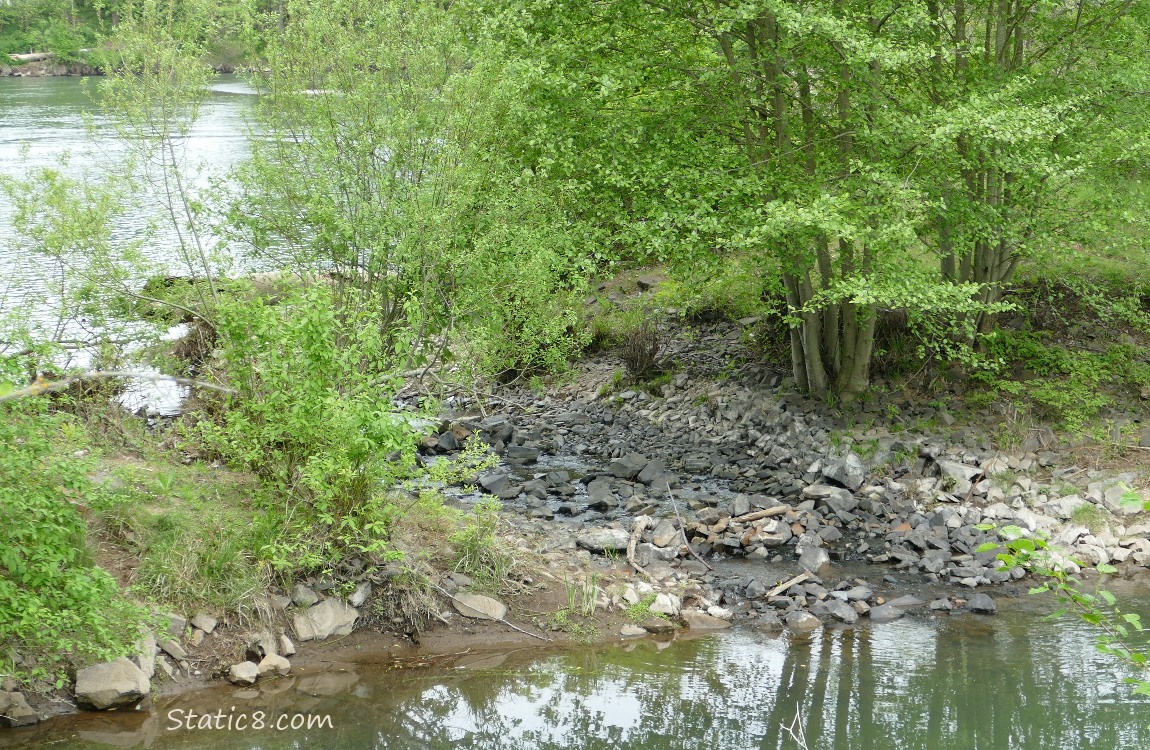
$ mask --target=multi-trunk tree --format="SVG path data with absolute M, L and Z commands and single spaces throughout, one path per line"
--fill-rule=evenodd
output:
M 607 218 L 623 251 L 642 256 L 645 245 L 672 259 L 707 253 L 759 254 L 786 298 L 794 376 L 804 391 L 849 397 L 866 387 L 877 313 L 884 309 L 904 310 L 927 344 L 953 354 L 966 350 L 989 326 L 1008 282 L 1023 258 L 1059 247 L 1068 223 L 1065 208 L 1077 184 L 1108 160 L 1139 158 L 1132 150 L 1144 143 L 1143 117 L 1123 119 L 1133 109 L 1145 110 L 1146 54 L 1142 38 L 1148 2 L 1052 3 L 1014 1 L 777 0 L 712 3 L 670 0 L 632 0 L 601 6 L 526 2 L 492 17 L 497 34 L 528 78 L 535 119 L 525 153 L 583 199 L 582 213 Z

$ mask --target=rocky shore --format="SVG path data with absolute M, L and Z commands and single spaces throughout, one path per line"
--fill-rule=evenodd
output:
M 1058 562 L 1071 572 L 1106 562 L 1133 578 L 1150 566 L 1150 523 L 1142 510 L 1144 478 L 1136 467 L 1077 466 L 1078 455 L 1044 427 L 1025 431 L 1008 451 L 995 445 L 993 421 L 899 392 L 846 407 L 831 407 L 797 395 L 785 374 L 758 363 L 744 348 L 753 320 L 672 326 L 665 337 L 674 370 L 656 386 L 624 386 L 619 359 L 605 351 L 581 361 L 575 376 L 551 388 L 501 388 L 479 400 L 461 393 L 446 398 L 447 415 L 425 435 L 421 454 L 427 464 L 451 458 L 476 438 L 500 456 L 500 467 L 438 489 L 463 508 L 491 495 L 502 501 L 499 541 L 521 556 L 516 595 L 487 595 L 460 572 L 425 570 L 445 650 L 508 638 L 534 642 L 571 636 L 540 612 L 561 610 L 574 585 L 595 625 L 578 639 L 607 640 L 744 626 L 796 630 L 884 623 L 905 616 L 993 615 L 996 597 L 1020 594 L 1022 570 L 999 571 L 995 552 L 978 548 L 1009 534 L 1046 535 Z M 415 654 L 419 635 L 399 621 L 381 622 L 372 605 L 400 571 L 365 570 L 353 560 L 334 579 L 297 581 L 289 591 L 271 590 L 259 622 L 221 622 L 205 613 L 166 615 L 170 627 L 145 638 L 136 656 L 84 669 L 76 676 L 76 705 L 98 709 L 145 705 L 151 693 L 193 689 L 219 677 L 244 687 L 309 670 L 309 650 L 349 637 L 374 636 L 394 654 Z M 9 725 L 33 723 L 40 715 L 9 680 L 0 696 Z M 399 403 L 414 405 L 424 389 L 413 377 Z

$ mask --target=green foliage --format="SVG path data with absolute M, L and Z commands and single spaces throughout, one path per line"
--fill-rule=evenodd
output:
M 1041 583 L 1030 590 L 1032 594 L 1052 593 L 1060 607 L 1050 615 L 1055 618 L 1072 613 L 1097 631 L 1096 645 L 1099 652 L 1110 655 L 1130 665 L 1144 675 L 1150 668 L 1150 650 L 1140 616 L 1123 610 L 1112 592 L 1099 588 L 1089 592 L 1081 581 L 1067 572 L 1066 557 L 1050 549 L 1044 536 L 1030 537 L 1016 526 L 1007 526 L 998 531 L 1001 542 L 990 542 L 981 546 L 979 552 L 1001 549 L 997 557 L 1005 570 L 1020 568 L 1040 579 Z M 1127 679 L 1133 685 L 1135 694 L 1150 695 L 1150 679 Z M 1094 567 L 1100 577 L 1117 573 L 1117 568 L 1108 564 L 1100 564 Z M 979 529 L 992 530 L 992 525 L 979 525 Z
M 357 315 L 337 315 L 330 289 L 316 285 L 272 307 L 259 301 L 222 300 L 217 310 L 219 342 L 223 356 L 221 377 L 240 391 L 195 425 L 194 435 L 208 448 L 237 466 L 251 470 L 291 499 L 284 517 L 290 533 L 272 543 L 267 553 L 277 568 L 321 566 L 342 551 L 387 555 L 386 530 L 393 513 L 385 492 L 387 485 L 411 470 L 416 431 L 388 405 L 387 352 L 380 324 L 367 310 Z
M 453 458 L 441 458 L 427 467 L 427 476 L 431 481 L 449 485 L 455 485 L 474 480 L 477 475 L 495 468 L 499 465 L 499 456 L 491 451 L 490 447 L 473 434 L 466 442 L 462 450 Z
M 91 490 L 85 463 L 66 451 L 60 435 L 75 434 L 76 428 L 65 416 L 45 414 L 42 401 L 0 405 L 0 665 L 0 672 L 47 679 L 60 685 L 65 669 L 130 653 L 145 621 L 144 611 L 123 598 L 114 579 L 104 570 L 95 566 L 85 542 L 85 527 L 80 511 Z M 14 651 L 18 650 L 23 660 L 14 663 Z
M 481 585 L 494 590 L 503 586 L 514 563 L 513 556 L 498 543 L 495 536 L 501 505 L 493 498 L 488 498 L 475 503 L 472 516 L 467 525 L 451 537 L 451 543 L 455 549 L 455 570 L 476 579 Z
M 1075 508 L 1071 515 L 1071 522 L 1087 527 L 1093 532 L 1098 532 L 1105 528 L 1110 518 L 1110 514 L 1099 506 L 1092 503 L 1085 503 Z
M 1137 348 L 1127 345 L 1114 345 L 1101 353 L 1044 343 L 1036 334 L 1000 331 L 986 338 L 988 356 L 999 364 L 1001 374 L 1007 367 L 1028 371 L 1031 377 L 1022 380 L 986 373 L 976 376 L 976 380 L 989 386 L 982 396 L 987 399 L 993 399 L 1004 393 L 1023 398 L 1035 406 L 1040 415 L 1058 422 L 1064 429 L 1079 432 L 1113 400 L 1103 389 L 1123 386 L 1144 387 L 1150 384 L 1150 364 L 1139 360 Z
M 667 618 L 663 613 L 653 613 L 650 608 L 657 598 L 657 594 L 652 593 L 643 597 L 637 602 L 628 607 L 625 611 L 625 617 L 630 621 L 634 623 L 640 623 L 654 617 Z

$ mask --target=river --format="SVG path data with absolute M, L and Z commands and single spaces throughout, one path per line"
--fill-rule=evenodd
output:
M 129 747 L 250 750 L 432 748 L 672 749 L 714 748 L 729 750 L 802 748 L 786 730 L 796 718 L 810 750 L 1130 750 L 1150 746 L 1150 705 L 1122 683 L 1128 670 L 1094 650 L 1092 632 L 1074 620 L 1043 622 L 1044 601 L 1025 597 L 1001 600 L 999 616 L 908 617 L 891 624 L 840 630 L 829 628 L 802 635 L 774 635 L 747 629 L 665 643 L 650 640 L 556 652 L 536 649 L 469 654 L 438 668 L 397 671 L 378 665 L 349 665 L 324 673 L 260 683 L 254 690 L 222 687 L 158 701 L 151 713 L 89 714 L 55 719 L 39 727 L 0 735 L 0 747 L 90 748 Z M 197 728 L 204 714 L 218 716 L 219 729 Z
M 126 144 L 115 137 L 111 121 L 96 103 L 98 79 L 50 78 L 0 78 L 0 176 L 26 183 L 35 169 L 59 167 L 63 173 L 76 178 L 121 170 Z M 34 339 L 77 341 L 91 338 L 88 322 L 82 318 L 61 320 L 58 287 L 60 272 L 56 265 L 29 252 L 13 225 L 14 205 L 0 193 L 0 345 L 21 337 L 12 330 L 31 329 Z M 193 189 L 207 194 L 213 181 L 220 179 L 248 154 L 247 117 L 254 92 L 234 76 L 221 76 L 213 83 L 206 105 L 187 138 L 178 143 Z M 170 220 L 165 219 L 158 191 L 143 189 L 138 199 L 125 206 L 112 231 L 113 244 L 142 243 L 142 253 L 162 273 L 188 276 Z M 133 382 L 123 402 L 132 410 L 143 405 L 165 414 L 178 410 L 182 389 L 172 383 Z M 59 366 L 87 366 L 91 352 L 81 347 Z

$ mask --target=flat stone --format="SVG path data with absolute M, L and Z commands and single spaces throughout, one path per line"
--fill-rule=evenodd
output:
M 619 633 L 622 637 L 630 638 L 644 636 L 648 634 L 648 631 L 637 625 L 631 623 L 627 623 L 622 626 Z
M 625 551 L 628 546 L 630 535 L 626 530 L 605 528 L 585 532 L 575 538 L 577 545 L 593 552 L 601 553 L 607 550 L 616 551 Z
M 816 500 L 818 505 L 825 505 L 837 512 L 851 512 L 859 506 L 859 502 L 848 489 L 822 484 L 814 484 L 803 489 L 802 493 L 804 497 Z
M 211 634 L 218 625 L 218 621 L 214 618 L 202 613 L 193 617 L 191 621 L 192 625 L 207 634 Z
M 77 673 L 75 690 L 77 701 L 83 706 L 100 710 L 133 705 L 148 694 L 151 688 L 149 679 L 139 667 L 127 658 L 122 657 L 113 661 L 95 665 L 81 670 Z
M 480 476 L 478 480 L 479 484 L 488 493 L 497 495 L 501 492 L 505 490 L 511 485 L 507 474 L 503 473 L 488 473 Z
M 169 639 L 161 641 L 158 645 L 161 649 L 178 661 L 186 659 L 188 655 L 187 651 L 176 641 Z
M 667 472 L 665 465 L 661 459 L 653 459 L 647 463 L 637 476 L 636 479 L 646 485 L 651 485 L 666 478 Z
M 686 627 L 692 630 L 712 630 L 729 628 L 732 624 L 728 621 L 700 611 L 696 609 L 685 609 L 681 612 L 680 617 Z
M 492 597 L 471 593 L 459 593 L 454 595 L 452 600 L 454 608 L 461 614 L 472 619 L 491 620 L 503 620 L 507 615 L 507 606 Z
M 943 476 L 952 480 L 969 482 L 982 473 L 981 469 L 977 467 L 973 467 L 959 462 L 942 459 L 936 459 L 936 462 Z
M 356 609 L 341 601 L 334 599 L 328 599 L 293 617 L 294 628 L 299 641 L 322 640 L 332 636 L 350 634 L 359 615 Z
M 280 676 L 287 676 L 290 672 L 290 664 L 289 660 L 282 656 L 275 654 L 269 654 L 262 659 L 257 666 L 258 673 L 261 677 L 273 672 Z
M 282 655 L 287 656 L 291 656 L 296 653 L 296 649 L 291 639 L 285 634 L 281 634 L 279 637 L 279 650 Z
M 522 446 L 508 446 L 506 449 L 506 456 L 509 462 L 522 464 L 533 463 L 537 461 L 540 455 L 539 449 L 537 448 Z
M 238 685 L 251 685 L 256 682 L 260 674 L 258 666 L 254 663 L 249 661 L 245 661 L 231 666 L 228 671 L 228 680 L 232 683 Z
M 651 617 L 641 623 L 641 627 L 650 634 L 668 634 L 675 632 L 675 626 L 671 621 L 657 617 Z
M 869 616 L 872 622 L 879 623 L 891 622 L 900 618 L 904 615 L 905 611 L 902 607 L 895 606 L 890 604 L 885 604 L 870 609 Z
M 187 619 L 181 615 L 173 613 L 168 613 L 165 615 L 169 622 L 169 630 L 172 637 L 177 638 L 182 638 L 188 623 Z

